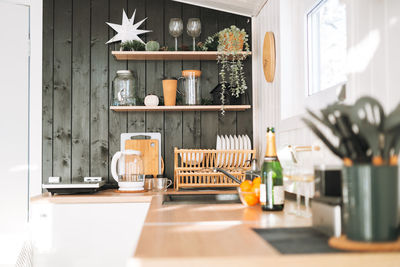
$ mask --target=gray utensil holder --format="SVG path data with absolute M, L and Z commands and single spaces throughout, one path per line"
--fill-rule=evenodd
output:
M 364 164 L 343 168 L 343 202 L 344 206 L 343 219 L 346 234 L 349 239 L 357 241 L 374 242 L 385 242 L 397 240 L 398 236 L 397 214 L 398 214 L 398 166 L 376 166 Z

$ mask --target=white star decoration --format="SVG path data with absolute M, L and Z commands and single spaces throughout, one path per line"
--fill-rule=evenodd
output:
M 122 24 L 120 25 L 106 22 L 110 27 L 114 29 L 117 33 L 114 37 L 109 40 L 106 44 L 119 41 L 123 42 L 127 41 L 136 40 L 144 44 L 144 42 L 137 36 L 140 34 L 151 32 L 150 30 L 139 30 L 138 28 L 147 18 L 144 19 L 137 23 L 133 25 L 134 20 L 135 16 L 136 10 L 134 12 L 130 20 L 125 13 L 125 10 L 123 10 L 122 19 Z

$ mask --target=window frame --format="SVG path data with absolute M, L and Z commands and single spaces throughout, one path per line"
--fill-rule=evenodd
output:
M 307 12 L 306 17 L 307 30 L 306 34 L 307 46 L 307 79 L 306 98 L 320 93 L 326 90 L 334 90 L 336 91 L 338 87 L 345 85 L 347 81 L 342 81 L 332 86 L 327 88 L 321 89 L 321 75 L 320 68 L 321 70 L 320 51 L 320 44 L 319 46 L 320 34 L 316 35 L 312 33 L 319 32 L 319 24 L 317 19 L 315 19 L 319 17 L 314 16 L 322 7 L 328 0 L 318 0 L 316 4 Z M 314 86 L 318 87 L 318 91 L 313 90 Z M 317 42 L 318 46 L 314 46 Z
M 303 12 L 303 25 L 299 29 L 303 31 L 304 40 L 303 38 L 304 45 L 303 54 L 304 65 L 305 70 L 303 74 L 304 80 L 304 87 L 303 92 L 299 94 L 295 92 L 296 88 L 291 88 L 291 95 L 296 95 L 300 98 L 296 101 L 298 104 L 297 111 L 288 117 L 283 117 L 282 112 L 280 116 L 279 127 L 280 131 L 290 131 L 303 128 L 305 126 L 301 120 L 301 118 L 305 113 L 307 107 L 308 107 L 314 110 L 322 109 L 333 102 L 338 100 L 338 93 L 341 92 L 342 88 L 346 86 L 346 82 L 335 85 L 310 95 L 309 93 L 310 75 L 310 55 L 311 49 L 309 40 L 310 36 L 310 29 L 309 14 L 317 9 L 328 0 L 309 0 L 311 1 L 306 1 L 307 3 Z M 285 99 L 281 98 L 279 103 L 283 106 L 287 105 L 288 101 L 285 102 Z

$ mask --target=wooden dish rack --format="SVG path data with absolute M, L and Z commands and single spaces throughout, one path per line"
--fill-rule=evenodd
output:
M 222 173 L 213 171 L 215 167 L 222 168 L 230 173 L 241 181 L 245 180 L 245 172 L 251 168 L 251 159 L 255 157 L 256 150 L 223 150 L 201 149 L 182 149 L 174 148 L 174 181 L 175 189 L 186 188 L 222 187 L 236 187 L 240 185 Z

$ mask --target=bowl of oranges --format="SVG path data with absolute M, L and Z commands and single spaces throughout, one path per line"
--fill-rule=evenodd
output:
M 254 181 L 248 180 L 246 180 L 242 182 L 238 188 L 238 191 L 241 202 L 246 206 L 253 206 L 258 204 L 259 203 L 260 195 L 260 190 L 261 178 L 257 177 L 252 180 Z

